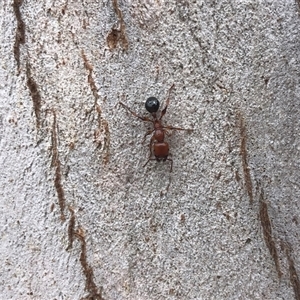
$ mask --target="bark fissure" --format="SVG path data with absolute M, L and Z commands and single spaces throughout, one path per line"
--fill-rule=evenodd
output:
M 112 0 L 113 6 L 115 12 L 118 17 L 120 23 L 120 27 L 119 29 L 113 28 L 107 37 L 107 42 L 108 46 L 111 50 L 116 48 L 118 44 L 119 43 L 121 47 L 125 50 L 129 49 L 128 48 L 128 44 L 129 44 L 126 36 L 125 27 L 125 23 L 123 17 L 123 15 L 118 5 L 118 1 L 116 0 Z
M 247 142 L 246 126 L 245 125 L 244 119 L 241 113 L 239 113 L 239 125 L 241 141 L 240 147 L 240 151 L 242 160 L 242 164 L 244 177 L 244 181 L 245 185 L 249 198 L 251 205 L 253 202 L 253 187 L 251 178 L 250 169 L 248 163 Z
M 13 5 L 14 14 L 15 14 L 17 22 L 17 26 L 16 30 L 14 48 L 14 56 L 17 63 L 18 69 L 19 71 L 20 67 L 20 45 L 25 43 L 25 24 L 23 20 L 22 19 L 20 8 L 22 6 L 23 2 L 23 0 L 14 0 Z
M 65 201 L 66 203 L 65 195 L 62 183 L 62 179 L 61 164 L 58 151 L 58 146 L 57 125 L 57 119 L 56 114 L 53 110 L 53 115 L 54 121 L 53 119 L 52 136 L 52 164 L 55 168 L 54 185 L 57 193 L 58 201 L 60 209 L 61 219 L 63 221 L 65 221 L 65 212 L 64 214 L 65 206 Z
M 41 96 L 39 92 L 38 86 L 31 74 L 31 67 L 28 62 L 26 65 L 26 67 L 27 85 L 29 89 L 33 104 L 33 108 L 35 113 L 36 121 L 36 125 L 39 130 L 41 123 Z
M 87 253 L 85 236 L 84 231 L 82 228 L 78 228 L 75 234 L 75 235 L 80 242 L 81 244 L 81 248 L 80 261 L 83 271 L 84 274 L 86 278 L 86 289 L 89 293 L 89 295 L 81 299 L 82 300 L 103 300 L 102 293 L 102 287 L 98 288 L 94 281 L 94 275 L 92 267 L 89 264 L 87 260 Z
M 282 274 L 280 268 L 278 252 L 277 251 L 275 242 L 273 238 L 272 231 L 272 226 L 268 211 L 268 207 L 266 202 L 264 198 L 263 192 L 261 192 L 260 198 L 260 202 L 259 213 L 261 224 L 263 230 L 263 234 L 266 245 L 269 251 L 271 256 L 274 261 L 276 270 L 279 278 L 281 278 Z

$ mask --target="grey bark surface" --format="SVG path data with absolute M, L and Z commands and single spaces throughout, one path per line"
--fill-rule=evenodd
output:
M 0 1 L 1 38 L 0 99 L 0 146 L 1 278 L 0 299 L 283 299 L 300 299 L 300 235 L 299 169 L 300 155 L 300 81 L 299 3 L 295 1 L 162 1 L 158 0 L 130 1 L 33 1 Z M 143 105 L 147 97 L 155 96 L 164 104 L 171 84 L 175 84 L 163 124 L 194 129 L 191 133 L 175 131 L 167 139 L 174 164 L 171 174 L 169 162 L 151 162 L 143 168 L 149 154 L 148 139 L 142 144 L 148 125 L 133 116 L 118 104 L 121 100 L 139 115 L 148 116 Z

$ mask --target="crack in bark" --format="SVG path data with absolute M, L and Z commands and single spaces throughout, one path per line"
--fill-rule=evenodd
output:
M 97 144 L 97 148 L 102 148 L 102 152 L 103 152 L 102 156 L 104 164 L 108 163 L 109 159 L 110 143 L 110 134 L 108 122 L 103 118 L 102 117 L 102 112 L 100 107 L 98 104 L 98 100 L 100 97 L 98 93 L 98 90 L 96 86 L 95 81 L 92 75 L 93 73 L 93 67 L 88 60 L 83 50 L 82 50 L 81 54 L 84 61 L 84 65 L 85 69 L 89 72 L 88 77 L 88 82 L 89 84 L 95 100 L 94 105 L 91 110 L 86 113 L 90 115 L 95 108 L 97 113 L 98 128 L 95 132 L 94 137 Z M 103 144 L 101 141 L 101 137 L 103 137 Z
M 86 289 L 89 293 L 89 295 L 81 299 L 82 300 L 105 300 L 102 296 L 102 287 L 98 288 L 95 283 L 94 280 L 94 275 L 92 267 L 88 264 L 87 259 L 87 254 L 85 236 L 84 231 L 82 228 L 78 228 L 76 232 L 75 231 L 75 235 L 81 243 L 81 247 L 80 262 L 82 266 L 84 275 L 85 275 L 86 279 Z
M 99 126 L 98 130 L 103 137 L 102 157 L 104 164 L 106 164 L 109 162 L 110 152 L 110 134 L 108 122 L 103 118 L 101 116 L 101 110 L 99 105 L 97 103 L 96 106 L 96 110 L 98 114 L 98 122 Z
M 300 281 L 297 273 L 296 270 L 295 266 L 294 261 L 291 257 L 289 253 L 288 255 L 289 269 L 290 276 L 290 280 L 294 290 L 296 300 L 300 300 Z
M 41 120 L 41 96 L 38 90 L 38 86 L 37 84 L 31 75 L 31 67 L 28 62 L 26 65 L 26 67 L 27 85 L 29 89 L 33 104 L 33 106 L 36 118 L 36 125 L 38 129 L 40 128 Z
M 275 266 L 278 276 L 279 280 L 281 278 L 282 274 L 280 267 L 278 254 L 275 243 L 272 236 L 272 226 L 270 218 L 269 219 L 268 208 L 267 203 L 266 203 L 264 198 L 263 191 L 261 191 L 260 200 L 259 214 L 262 228 L 263 230 L 263 234 L 265 242 L 273 260 L 274 260 L 275 264 Z
M 111 32 L 108 35 L 106 40 L 109 48 L 111 50 L 116 48 L 118 43 L 119 43 L 121 47 L 125 50 L 129 49 L 128 48 L 128 42 L 125 31 L 125 24 L 121 10 L 119 8 L 117 0 L 112 0 L 113 6 L 115 12 L 118 17 L 120 24 L 120 29 L 112 28 Z
M 293 258 L 291 254 L 291 246 L 289 243 L 285 242 L 282 241 L 281 246 L 282 244 L 282 248 L 286 250 L 285 252 L 286 252 L 287 259 L 289 266 L 289 273 L 290 281 L 294 291 L 295 297 L 296 300 L 300 300 L 300 282 L 299 277 L 296 270 L 295 265 Z
M 253 202 L 253 187 L 250 173 L 250 169 L 248 163 L 247 142 L 246 128 L 245 123 L 243 117 L 241 113 L 239 113 L 239 126 L 241 139 L 240 150 L 242 161 L 243 170 L 245 186 L 248 194 L 251 205 Z
M 89 62 L 83 50 L 82 50 L 81 54 L 84 61 L 84 65 L 85 69 L 89 72 L 88 77 L 88 82 L 90 86 L 92 92 L 95 99 L 95 104 L 99 98 L 98 90 L 96 86 L 95 81 L 92 75 L 93 73 L 93 67 Z
M 52 138 L 52 166 L 55 166 L 55 173 L 54 184 L 57 194 L 59 204 L 60 208 L 61 218 L 62 222 L 66 220 L 64 212 L 65 208 L 65 201 L 66 203 L 65 196 L 63 186 L 61 180 L 62 176 L 60 175 L 62 174 L 61 169 L 61 163 L 59 157 L 58 149 L 57 124 L 56 114 L 53 110 L 54 121 L 53 119 Z
M 102 118 L 101 113 L 101 109 L 100 107 L 96 102 L 95 107 L 97 114 L 98 128 L 95 130 L 94 135 L 94 142 L 97 144 L 96 149 L 101 149 L 102 153 L 102 158 L 105 165 L 109 162 L 110 152 L 110 134 L 109 127 L 108 123 L 106 119 Z
M 66 0 L 65 4 L 64 5 L 61 10 L 62 14 L 65 15 L 68 5 L 68 0 Z
M 17 22 L 17 27 L 15 36 L 14 51 L 14 56 L 17 63 L 18 69 L 19 71 L 20 67 L 20 45 L 25 43 L 25 23 L 23 22 L 20 10 L 21 5 L 22 7 L 23 1 L 24 0 L 14 0 L 13 5 L 14 14 L 15 14 Z
M 67 248 L 67 250 L 69 250 L 73 247 L 74 235 L 75 229 L 74 231 L 75 225 L 75 213 L 72 207 L 70 205 L 68 208 L 70 212 L 71 215 L 69 220 L 68 233 L 69 244 Z
M 298 6 L 299 14 L 300 16 L 300 0 L 295 0 L 296 5 Z

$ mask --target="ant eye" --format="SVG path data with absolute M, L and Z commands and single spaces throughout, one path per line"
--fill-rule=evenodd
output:
M 151 113 L 156 112 L 158 111 L 160 103 L 159 102 L 155 97 L 151 97 L 147 99 L 145 103 L 145 107 L 147 111 Z

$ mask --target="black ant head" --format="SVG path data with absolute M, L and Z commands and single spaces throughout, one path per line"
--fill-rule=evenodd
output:
M 145 103 L 145 107 L 148 112 L 152 113 L 156 113 L 158 111 L 160 103 L 159 102 L 155 97 L 151 97 L 147 99 Z

